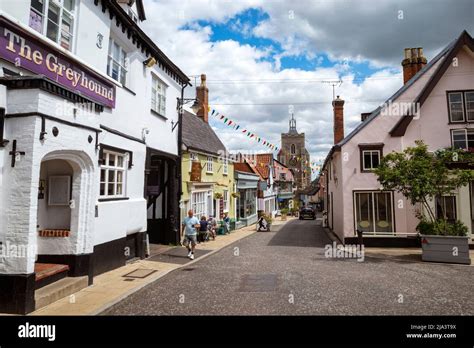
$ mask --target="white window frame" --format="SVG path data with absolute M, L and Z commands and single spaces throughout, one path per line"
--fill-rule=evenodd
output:
M 474 91 L 466 91 L 463 96 L 464 98 L 464 102 L 466 115 L 465 116 L 467 121 L 470 122 L 474 122 L 474 106 L 472 108 L 468 108 L 468 102 L 474 104 Z M 473 100 L 469 101 L 468 101 L 467 96 L 467 94 L 471 94 L 473 96 Z M 472 113 L 472 118 L 469 118 L 470 113 Z
M 74 36 L 76 21 L 75 14 L 77 7 L 78 1 L 74 0 L 73 9 L 72 11 L 67 10 L 64 5 L 64 0 L 43 0 L 43 13 L 40 13 L 37 9 L 33 8 L 30 0 L 30 16 L 28 25 L 35 30 L 31 25 L 31 14 L 32 12 L 39 16 L 41 16 L 42 20 L 41 26 L 42 26 L 40 33 L 47 37 L 49 39 L 65 49 L 71 51 L 74 45 L 75 36 Z M 50 5 L 52 3 L 59 8 L 58 23 L 51 22 L 57 26 L 57 38 L 55 39 L 49 37 L 47 32 L 48 24 L 50 20 L 48 16 Z M 67 15 L 71 20 L 70 31 L 68 32 L 64 31 L 62 26 L 63 20 Z M 69 36 L 69 47 L 66 47 L 61 44 L 63 36 Z
M 159 77 L 152 73 L 152 84 L 151 109 L 160 115 L 166 118 L 166 97 L 168 85 L 162 81 Z
M 213 157 L 211 156 L 207 156 L 206 167 L 206 172 L 209 173 L 213 173 Z
M 122 198 L 126 197 L 127 179 L 128 158 L 128 154 L 109 150 L 103 148 L 103 157 L 105 154 L 105 163 L 101 163 L 100 168 L 100 174 L 99 181 L 100 179 L 99 196 L 101 198 Z M 110 170 L 114 172 L 113 193 L 109 195 L 109 174 Z M 115 164 L 110 166 L 109 161 L 111 155 L 115 156 Z M 119 194 L 117 194 L 117 188 L 120 183 L 123 191 Z M 122 181 L 120 182 L 117 180 L 119 171 L 122 173 Z M 120 156 L 122 159 L 122 166 L 118 166 L 118 159 Z M 101 194 L 100 190 L 102 185 L 104 185 L 104 194 Z M 105 171 L 104 180 L 102 180 L 102 171 Z
M 450 123 L 462 123 L 466 121 L 466 116 L 464 110 L 464 93 L 461 91 L 454 91 L 452 92 L 448 92 L 447 98 L 448 98 L 449 115 L 449 119 Z M 460 120 L 454 121 L 452 118 L 452 103 L 461 103 L 461 108 L 463 116 L 462 120 Z M 461 101 L 459 102 L 451 102 L 450 100 L 450 96 L 455 94 L 457 94 L 461 95 Z
M 295 155 L 296 153 L 296 146 L 295 144 L 291 144 L 290 149 L 290 154 Z
M 464 138 L 465 146 L 460 148 L 465 149 L 469 149 L 468 143 L 469 145 L 468 138 L 468 133 L 472 134 L 474 137 L 474 129 L 470 129 L 460 128 L 458 129 L 452 129 L 451 132 L 451 137 L 452 147 L 455 147 L 454 134 L 457 133 L 462 133 L 464 134 Z
M 107 59 L 107 75 L 123 85 L 124 86 L 128 85 L 129 76 L 128 71 L 128 52 L 120 42 L 116 40 L 111 36 L 109 39 L 109 45 Z M 113 77 L 113 67 L 114 63 L 118 65 L 118 74 L 117 79 Z M 118 61 L 117 60 L 113 53 L 115 45 L 117 45 L 119 50 L 119 54 Z
M 192 164 L 194 161 L 198 161 L 199 159 L 197 154 L 193 152 L 190 152 L 189 155 L 189 161 L 190 163 L 189 168 L 189 172 L 193 171 L 192 170 Z
M 228 172 L 229 162 L 228 158 L 224 158 L 223 161 L 223 175 L 228 175 Z
M 229 202 L 230 204 L 229 197 L 229 190 L 224 189 L 223 192 L 223 206 L 224 212 L 226 212 L 228 213 L 230 209 L 230 207 Z
M 202 215 L 207 216 L 208 209 L 207 205 L 208 197 L 208 191 L 196 191 L 191 193 L 191 202 L 190 206 L 193 211 L 195 216 L 199 219 L 200 219 Z
M 378 154 L 378 162 L 380 166 L 381 156 L 381 152 L 380 150 L 376 150 L 372 149 L 370 150 L 362 150 L 362 162 L 363 168 L 361 168 L 365 171 L 373 171 L 376 167 L 373 166 L 373 159 L 372 155 L 374 152 Z M 370 167 L 367 167 L 366 165 L 365 158 L 365 154 L 368 153 L 370 154 Z

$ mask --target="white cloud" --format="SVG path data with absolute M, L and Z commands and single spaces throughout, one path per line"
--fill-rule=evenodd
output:
M 149 1 L 145 3 L 148 19 L 145 23 L 145 29 L 163 51 L 184 71 L 189 75 L 207 74 L 211 103 L 220 112 L 275 144 L 280 146 L 280 133 L 288 130 L 288 105 L 293 104 L 298 130 L 306 134 L 307 146 L 313 158 L 323 158 L 332 144 L 332 87 L 319 80 L 324 79 L 337 79 L 340 73 L 344 71 L 344 82 L 336 91 L 345 101 L 345 117 L 346 135 L 360 120 L 360 112 L 370 112 L 403 85 L 399 70 L 403 47 L 414 45 L 435 48 L 447 44 L 448 40 L 430 37 L 425 40 L 413 40 L 413 27 L 399 32 L 389 28 L 394 25 L 390 16 L 401 6 L 407 8 L 407 20 L 420 13 L 419 6 L 413 8 L 408 1 L 385 2 L 374 10 L 374 1 L 363 1 L 356 6 L 352 2 L 336 1 L 337 7 L 330 1 L 311 1 L 308 7 L 308 1 L 246 1 L 188 0 L 183 2 L 165 1 Z M 346 65 L 338 64 L 331 68 L 318 66 L 313 72 L 296 69 L 281 69 L 278 65 L 261 59 L 275 53 L 267 47 L 254 47 L 230 40 L 210 43 L 211 27 L 194 24 L 199 20 L 223 23 L 234 16 L 251 7 L 260 7 L 271 17 L 253 30 L 254 34 L 272 39 L 281 43 L 285 51 L 275 58 L 301 53 L 316 57 L 317 52 L 322 52 L 336 59 L 349 58 L 359 62 L 368 60 L 371 66 L 389 65 L 397 68 L 379 71 L 359 85 L 351 80 L 353 73 Z M 218 134 L 229 150 L 266 149 L 239 132 L 223 126 L 221 121 L 214 119 L 210 123 L 218 129 Z M 276 83 L 275 80 L 299 80 L 291 83 Z M 280 105 L 222 105 L 227 104 L 248 104 L 282 104 Z M 296 15 L 292 21 L 288 16 L 291 9 Z M 433 9 L 438 13 L 439 9 L 436 1 Z M 442 23 L 440 31 L 448 26 Z M 262 81 L 253 84 L 247 80 Z

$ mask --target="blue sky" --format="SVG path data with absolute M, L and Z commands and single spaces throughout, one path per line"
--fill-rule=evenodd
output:
M 241 12 L 224 22 L 218 22 L 206 20 L 198 20 L 191 24 L 186 24 L 180 28 L 186 30 L 193 29 L 196 25 L 200 27 L 210 27 L 212 31 L 210 38 L 211 42 L 230 40 L 236 41 L 242 45 L 249 45 L 272 53 L 260 60 L 276 64 L 278 60 L 280 64 L 275 66 L 278 70 L 293 69 L 297 69 L 305 71 L 313 71 L 317 68 L 327 68 L 342 64 L 348 64 L 348 69 L 340 74 L 341 78 L 350 73 L 357 77 L 355 83 L 359 84 L 363 82 L 364 78 L 388 67 L 380 67 L 374 68 L 369 61 L 353 61 L 345 59 L 339 60 L 330 59 L 327 53 L 323 52 L 314 53 L 307 51 L 296 55 L 286 54 L 284 49 L 278 41 L 254 35 L 253 31 L 260 23 L 269 19 L 269 14 L 259 8 L 250 8 Z

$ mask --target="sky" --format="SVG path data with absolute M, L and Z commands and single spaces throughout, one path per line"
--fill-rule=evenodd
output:
M 144 0 L 147 20 L 143 24 L 143 28 L 169 58 L 189 76 L 193 85 L 200 74 L 206 74 L 209 91 L 209 103 L 212 108 L 249 130 L 279 147 L 281 132 L 288 132 L 288 122 L 292 111 L 297 121 L 297 130 L 306 134 L 306 146 L 314 162 L 322 161 L 333 144 L 332 81 L 343 80 L 335 88 L 335 93 L 345 100 L 344 118 L 346 135 L 360 123 L 360 113 L 372 111 L 403 85 L 401 64 L 404 47 L 423 47 L 425 56 L 429 60 L 465 30 L 474 35 L 474 1 L 470 0 L 256 0 Z M 210 117 L 210 122 L 229 151 L 268 151 L 268 149 L 223 123 L 218 117 Z M 195 87 L 187 88 L 188 97 L 195 97 Z

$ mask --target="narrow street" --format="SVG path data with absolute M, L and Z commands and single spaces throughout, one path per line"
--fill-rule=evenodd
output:
M 474 311 L 470 281 L 473 276 L 473 268 L 469 266 L 434 264 L 366 257 L 363 263 L 352 259 L 329 259 L 324 256 L 324 246 L 331 243 L 318 221 L 308 220 L 304 221 L 294 220 L 284 225 L 277 231 L 253 234 L 196 263 L 172 272 L 130 296 L 102 313 L 106 315 L 223 315 L 231 313 L 237 315 L 386 315 L 394 314 L 409 315 L 473 315 Z

